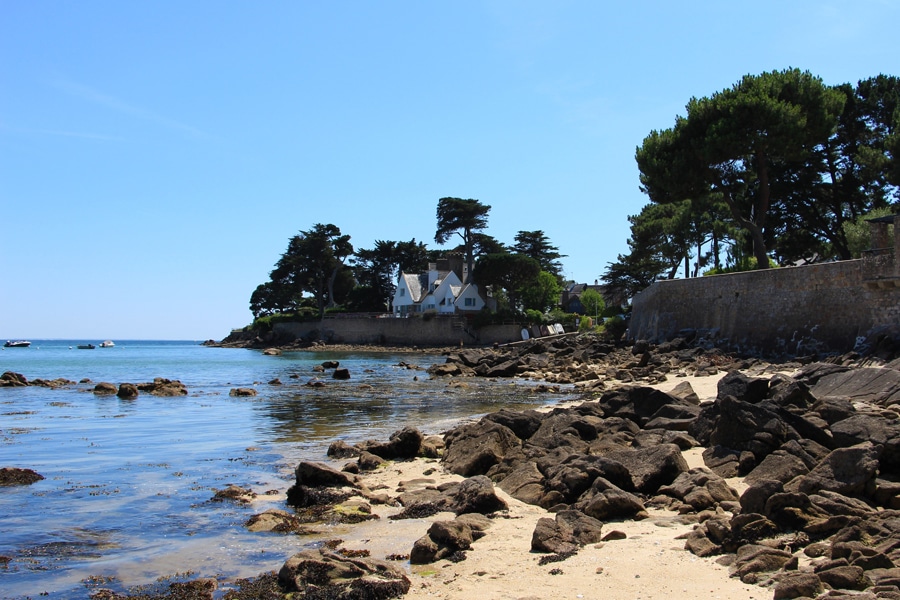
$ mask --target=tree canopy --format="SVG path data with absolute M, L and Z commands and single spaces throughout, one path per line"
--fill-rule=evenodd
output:
M 278 298 L 288 302 L 288 308 L 298 304 L 303 293 L 308 293 L 314 298 L 320 317 L 324 316 L 325 307 L 337 304 L 335 296 L 335 283 L 346 259 L 354 252 L 348 235 L 342 235 L 340 229 L 334 225 L 315 224 L 309 231 L 302 231 L 290 239 L 287 250 L 282 255 L 270 274 L 271 282 L 269 289 L 279 291 Z
M 562 276 L 562 266 L 560 259 L 566 256 L 559 253 L 559 249 L 551 244 L 544 231 L 539 230 L 533 231 L 519 231 L 515 236 L 515 243 L 512 247 L 513 251 L 535 259 L 543 271 L 550 273 L 560 280 Z
M 474 268 L 474 233 L 487 228 L 487 219 L 491 206 L 482 204 L 479 200 L 444 197 L 439 200 L 437 208 L 437 230 L 434 238 L 436 243 L 443 245 L 450 239 L 453 234 L 459 235 L 462 239 L 466 257 L 467 273 L 466 283 L 471 281 Z
M 602 278 L 609 288 L 630 295 L 659 277 L 674 277 L 681 262 L 686 277 L 699 275 L 703 269 L 744 268 L 850 258 L 855 252 L 847 234 L 861 215 L 899 203 L 896 150 L 900 148 L 900 79 L 882 75 L 851 84 L 828 86 L 808 72 L 791 69 L 746 76 L 730 88 L 703 98 L 692 98 L 672 128 L 651 132 L 635 152 L 642 188 L 651 202 L 632 218 L 628 252 L 609 265 Z
M 528 287 L 536 285 L 541 271 L 539 263 L 535 260 L 522 254 L 508 253 L 489 254 L 480 258 L 475 267 L 474 276 L 479 285 L 490 286 L 495 286 L 505 291 L 511 308 L 515 310 L 519 309 L 523 293 Z

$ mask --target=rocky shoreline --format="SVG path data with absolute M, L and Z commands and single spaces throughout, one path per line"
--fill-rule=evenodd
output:
M 276 572 L 237 583 L 223 598 L 542 597 L 540 590 L 589 590 L 603 584 L 605 598 L 632 597 L 636 589 L 651 597 L 695 597 L 714 588 L 727 598 L 900 598 L 900 360 L 895 356 L 804 357 L 775 363 L 732 355 L 682 339 L 658 346 L 642 343 L 625 348 L 588 335 L 484 349 L 442 349 L 448 359 L 430 370 L 431 377 L 527 377 L 553 384 L 572 384 L 583 391 L 583 399 L 545 411 L 499 411 L 429 438 L 412 428 L 399 429 L 389 440 L 350 445 L 337 439 L 327 451 L 331 461 L 299 463 L 283 510 L 258 514 L 246 525 L 254 530 L 299 534 L 332 523 L 355 523 L 362 529 L 380 522 L 415 524 L 406 553 L 372 556 L 372 535 L 357 549 L 338 543 L 295 554 Z M 180 584 L 158 598 L 214 598 L 216 581 L 207 579 Z M 654 539 L 680 571 L 669 573 L 646 554 L 645 539 Z M 639 552 L 637 572 L 653 573 L 658 580 L 634 582 L 619 579 L 632 552 Z M 252 490 L 230 490 L 222 498 L 252 497 Z M 129 598 L 98 588 L 92 598 Z M 610 561 L 592 570 L 585 561 Z M 464 564 L 477 565 L 466 579 Z

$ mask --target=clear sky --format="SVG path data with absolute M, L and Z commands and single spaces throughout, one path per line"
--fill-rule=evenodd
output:
M 422 241 L 434 248 L 437 200 L 444 196 L 475 198 L 492 207 L 487 233 L 509 245 L 519 230 L 543 230 L 563 254 L 566 277 L 591 284 L 626 247 L 628 220 L 648 201 L 640 191 L 634 153 L 650 130 L 669 128 L 692 96 L 702 97 L 731 86 L 744 75 L 793 67 L 811 71 L 827 84 L 852 83 L 882 73 L 900 76 L 900 0 L 723 2 L 560 0 L 362 1 L 84 0 L 0 1 L 0 338 L 218 339 L 251 321 L 249 295 L 269 274 L 291 236 L 320 222 L 337 224 L 356 248 L 373 248 L 375 240 Z

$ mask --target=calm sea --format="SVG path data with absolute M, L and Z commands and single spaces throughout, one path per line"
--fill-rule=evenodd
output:
M 273 358 L 255 350 L 210 348 L 193 341 L 116 341 L 114 348 L 77 349 L 87 340 L 33 340 L 30 348 L 0 348 L 0 373 L 11 370 L 28 378 L 91 380 L 55 390 L 40 387 L 0 388 L 0 466 L 32 468 L 46 478 L 33 485 L 0 488 L 0 597 L 84 598 L 98 584 L 120 591 L 180 572 L 231 580 L 278 568 L 289 555 L 322 539 L 247 532 L 242 525 L 251 515 L 269 508 L 284 508 L 283 492 L 292 484 L 293 468 L 300 459 L 323 460 L 330 441 L 386 440 L 391 433 L 408 424 L 436 434 L 464 419 L 503 407 L 522 408 L 556 403 L 568 396 L 542 394 L 523 381 L 468 379 L 463 386 L 449 386 L 447 380 L 431 380 L 424 370 L 443 356 L 420 353 L 288 353 Z M 190 391 L 187 397 L 161 398 L 142 393 L 135 401 L 92 394 L 95 383 L 144 383 L 158 377 L 182 381 Z M 282 496 L 247 507 L 210 500 L 216 491 L 233 483 L 260 493 L 274 489 Z M 351 380 L 339 381 L 323 376 L 323 388 L 305 385 L 317 375 L 312 368 L 326 360 L 337 360 L 351 371 Z M 228 393 L 234 387 L 254 387 L 258 396 L 235 398 Z

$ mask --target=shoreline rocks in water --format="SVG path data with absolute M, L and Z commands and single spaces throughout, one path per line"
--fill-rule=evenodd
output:
M 409 561 L 415 565 L 445 562 L 433 575 L 407 574 L 384 560 L 350 557 L 323 548 L 288 557 L 277 577 L 259 576 L 268 598 L 305 590 L 333 598 L 390 598 L 409 594 L 417 599 L 438 591 L 446 597 L 488 596 L 487 585 L 507 586 L 539 597 L 550 588 L 538 588 L 544 575 L 571 574 L 589 590 L 624 576 L 606 564 L 589 567 L 579 560 L 610 545 L 610 554 L 624 553 L 625 543 L 641 544 L 640 536 L 628 536 L 633 523 L 653 522 L 657 528 L 689 524 L 675 542 L 682 551 L 717 563 L 703 562 L 704 568 L 727 565 L 733 580 L 767 589 L 775 598 L 828 597 L 864 592 L 866 598 L 900 598 L 900 362 L 877 363 L 857 356 L 834 357 L 828 363 L 807 359 L 777 366 L 739 359 L 712 349 L 692 348 L 684 341 L 658 346 L 639 344 L 629 350 L 575 338 L 497 350 L 454 350 L 432 376 L 532 376 L 552 383 L 574 383 L 586 392 L 583 400 L 546 411 L 500 410 L 454 428 L 435 441 L 412 428 L 398 430 L 388 441 L 336 442 L 328 450 L 331 459 L 355 459 L 340 470 L 324 463 L 300 462 L 286 500 L 300 522 L 274 516 L 270 531 L 295 530 L 300 524 L 378 521 L 388 509 L 395 524 L 408 519 L 429 521 L 409 544 Z M 630 577 L 643 587 L 615 590 L 655 597 L 688 597 L 687 572 L 670 574 L 666 580 L 640 574 L 667 549 L 646 549 Z M 457 567 L 488 548 L 510 563 L 479 572 L 467 589 Z M 441 477 L 423 477 L 397 484 L 371 485 L 374 480 L 392 482 L 390 471 L 427 458 Z M 659 390 L 659 384 L 670 377 L 720 375 L 714 399 L 697 393 L 687 382 Z M 528 528 L 501 527 L 528 511 Z M 553 581 L 553 595 L 571 585 L 567 577 Z M 719 595 L 710 588 L 693 588 L 693 595 Z M 759 597 L 760 588 L 742 588 L 747 597 Z M 535 577 L 533 584 L 508 580 L 508 577 Z M 553 562 L 550 572 L 535 568 Z
M 571 560 L 583 546 L 602 542 L 605 523 L 647 519 L 650 511 L 665 510 L 696 525 L 684 538 L 684 549 L 700 557 L 719 556 L 741 582 L 768 587 L 777 599 L 830 590 L 870 591 L 873 597 L 900 597 L 900 493 L 900 377 L 896 361 L 884 367 L 817 362 L 791 364 L 797 372 L 760 377 L 733 369 L 719 379 L 715 400 L 702 402 L 688 384 L 667 393 L 646 385 L 624 385 L 602 393 L 595 388 L 591 399 L 545 412 L 500 410 L 446 432 L 440 461 L 444 470 L 464 478 L 460 483 L 408 490 L 393 498 L 413 518 L 443 513 L 480 514 L 489 523 L 508 508 L 493 486 L 520 501 L 550 511 L 534 525 L 529 550 L 554 555 L 554 562 Z M 410 550 L 411 562 L 461 561 L 490 531 L 458 519 L 436 519 Z M 674 371 L 707 374 L 727 362 L 721 354 L 688 353 L 687 367 L 649 346 L 610 374 L 651 379 Z M 470 349 L 447 358 L 459 375 L 494 376 L 500 372 L 521 374 L 538 363 L 557 368 L 550 358 L 529 359 L 526 352 L 515 359 L 498 356 L 489 359 Z M 405 430 L 391 437 L 409 440 L 402 455 L 385 449 L 391 445 L 372 442 L 356 445 L 334 442 L 328 452 L 335 459 L 385 454 L 393 461 L 420 454 L 425 437 Z M 497 499 L 465 510 L 459 506 L 460 489 L 477 488 L 476 496 Z M 366 492 L 365 477 L 346 474 L 333 476 L 336 483 Z M 690 468 L 682 456 L 685 450 L 702 450 L 703 467 Z M 312 481 L 298 469 L 296 488 Z M 586 354 L 580 368 L 597 372 Z M 607 540 L 622 539 L 624 533 L 614 531 Z M 570 362 L 574 352 L 561 347 Z M 741 492 L 731 483 L 742 478 Z M 752 363 L 761 374 L 766 364 Z

